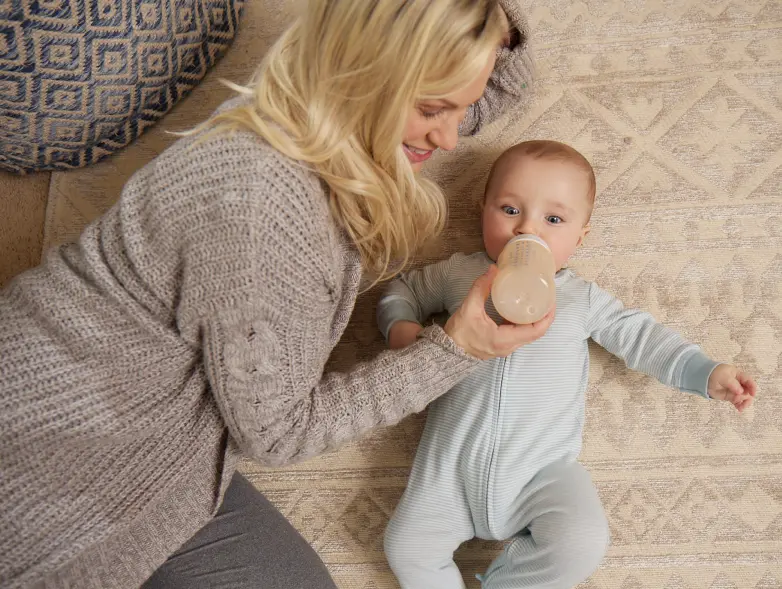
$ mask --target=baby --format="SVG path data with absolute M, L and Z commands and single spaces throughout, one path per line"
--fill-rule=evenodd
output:
M 529 141 L 510 148 L 496 161 L 486 185 L 482 224 L 485 253 L 453 255 L 450 259 L 407 274 L 391 283 L 378 308 L 379 326 L 394 349 L 412 343 L 428 316 L 441 311 L 456 312 L 474 281 L 488 270 L 508 241 L 517 234 L 534 234 L 547 242 L 556 261 L 556 318 L 545 335 L 506 358 L 483 362 L 470 376 L 430 406 L 426 426 L 416 455 L 408 486 L 386 531 L 385 548 L 388 560 L 403 589 L 456 589 L 465 585 L 452 557 L 457 546 L 474 537 L 512 541 L 480 578 L 485 589 L 534 588 L 569 589 L 587 578 L 598 567 L 609 543 L 608 523 L 590 476 L 577 461 L 581 448 L 589 361 L 588 342 L 590 338 L 625 361 L 630 368 L 645 372 L 669 386 L 705 397 L 729 401 L 740 411 L 751 403 L 757 388 L 752 379 L 732 365 L 713 362 L 701 350 L 641 311 L 625 309 L 619 300 L 564 267 L 588 233 L 596 189 L 593 168 L 582 155 L 569 146 L 551 141 Z M 496 322 L 502 321 L 489 302 L 487 312 Z

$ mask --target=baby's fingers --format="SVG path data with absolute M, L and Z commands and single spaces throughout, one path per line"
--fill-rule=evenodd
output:
M 740 371 L 737 376 L 738 381 L 742 385 L 744 394 L 754 397 L 757 391 L 757 386 L 754 380 L 746 374 Z
M 728 394 L 728 398 L 737 399 L 745 394 L 744 388 L 737 378 L 731 378 L 722 385 L 727 389 Z

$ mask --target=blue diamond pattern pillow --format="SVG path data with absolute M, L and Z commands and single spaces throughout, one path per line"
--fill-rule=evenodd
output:
M 243 0 L 0 0 L 0 169 L 18 172 L 74 168 L 91 164 L 131 142 L 166 113 L 201 80 L 207 71 L 226 50 L 236 34 Z

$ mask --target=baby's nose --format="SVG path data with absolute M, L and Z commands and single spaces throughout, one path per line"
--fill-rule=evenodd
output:
M 521 220 L 516 227 L 516 234 L 519 235 L 523 234 L 536 235 L 538 234 L 538 230 L 535 224 L 529 218 Z

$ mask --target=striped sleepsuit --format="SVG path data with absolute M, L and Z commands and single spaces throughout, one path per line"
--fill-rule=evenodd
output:
M 472 538 L 512 541 L 481 578 L 484 589 L 538 588 L 567 589 L 587 578 L 599 565 L 609 541 L 606 517 L 589 475 L 577 461 L 581 449 L 585 394 L 589 369 L 588 338 L 624 360 L 629 367 L 652 375 L 667 385 L 707 397 L 707 379 L 717 363 L 643 311 L 625 309 L 619 300 L 567 269 L 556 273 L 557 316 L 545 336 L 506 357 L 483 362 L 464 380 L 431 405 L 407 488 L 385 534 L 386 556 L 403 589 L 457 589 L 465 586 L 452 557 L 457 546 Z M 492 264 L 485 252 L 471 255 L 456 254 L 447 260 L 403 275 L 390 284 L 378 307 L 378 323 L 386 338 L 393 322 L 405 320 L 423 323 L 432 313 L 457 311 L 475 280 Z M 496 322 L 500 319 L 489 302 L 487 310 Z

